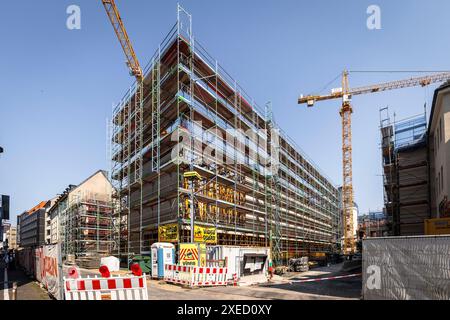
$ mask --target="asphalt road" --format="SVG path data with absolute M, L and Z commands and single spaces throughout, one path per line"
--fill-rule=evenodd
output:
M 12 282 L 17 282 L 17 292 L 16 294 L 17 300 L 49 300 L 51 299 L 48 295 L 45 290 L 41 289 L 37 282 L 31 279 L 25 275 L 23 271 L 19 270 L 8 270 L 4 268 L 0 268 L 0 300 L 12 300 Z

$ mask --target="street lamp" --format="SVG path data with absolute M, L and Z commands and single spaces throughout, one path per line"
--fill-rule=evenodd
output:
M 183 174 L 183 177 L 189 180 L 190 184 L 191 193 L 190 198 L 190 217 L 191 239 L 191 243 L 194 243 L 194 222 L 195 218 L 194 201 L 194 182 L 197 180 L 201 180 L 201 177 L 199 173 L 195 171 L 188 171 Z

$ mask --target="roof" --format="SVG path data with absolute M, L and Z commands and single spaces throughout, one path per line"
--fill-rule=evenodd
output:
M 59 202 L 66 198 L 67 198 L 68 194 L 70 193 L 82 185 L 90 179 L 99 173 L 102 173 L 107 180 L 109 181 L 108 175 L 106 171 L 100 169 L 95 172 L 87 178 L 77 185 L 69 185 L 66 189 L 63 194 L 62 194 L 54 201 L 53 202 L 50 208 L 50 210 L 52 210 L 57 206 Z
M 31 209 L 27 211 L 28 216 L 29 215 L 35 212 L 40 209 L 44 208 L 48 202 L 49 201 L 42 201 L 37 205 L 35 206 Z
M 439 93 L 444 90 L 450 88 L 450 81 L 447 81 L 439 87 L 434 91 L 433 100 L 431 109 L 428 127 L 428 136 L 430 136 L 430 132 L 432 124 L 432 122 L 436 106 L 437 98 Z

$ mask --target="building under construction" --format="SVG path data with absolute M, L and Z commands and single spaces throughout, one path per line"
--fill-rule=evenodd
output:
M 341 233 L 339 229 L 339 197 L 337 189 L 289 137 L 279 129 L 273 120 L 270 102 L 262 109 L 204 48 L 200 42 L 193 38 L 190 15 L 179 7 L 177 21 L 145 68 L 143 86 L 131 87 L 113 111 L 111 139 L 112 178 L 120 203 L 120 253 L 122 257 L 148 252 L 151 244 L 158 241 L 158 230 L 165 226 L 175 226 L 176 238 L 174 242 L 191 242 L 191 205 L 193 205 L 195 226 L 215 228 L 217 234 L 217 244 L 247 246 L 271 246 L 274 262 L 280 264 L 292 257 L 297 257 L 316 252 L 331 252 L 339 242 Z M 197 172 L 199 180 L 192 181 L 185 177 L 185 172 Z M 136 99 L 136 87 L 139 95 L 143 99 Z
M 99 170 L 88 178 L 78 185 L 70 185 L 53 201 L 48 213 L 50 220 L 50 243 L 60 243 L 62 256 L 64 260 L 72 256 L 78 264 L 85 267 L 96 266 L 101 256 L 106 256 L 117 252 L 117 248 L 115 240 L 117 238 L 113 218 L 113 210 L 114 202 L 111 198 L 112 192 L 112 186 L 108 179 L 107 174 L 103 171 Z
M 401 120 L 391 122 L 387 108 L 380 109 L 382 162 L 384 175 L 384 190 L 385 208 L 390 234 L 395 236 L 424 235 L 424 219 L 430 218 L 430 201 L 429 160 L 427 139 L 427 122 L 425 114 L 420 115 Z

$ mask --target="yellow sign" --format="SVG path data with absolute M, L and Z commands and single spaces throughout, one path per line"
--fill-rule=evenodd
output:
M 200 259 L 199 264 L 200 267 L 206 267 L 206 244 L 204 243 L 200 243 L 199 246 L 199 255 Z
M 197 242 L 211 244 L 216 244 L 217 242 L 217 235 L 216 228 L 212 227 L 205 227 L 195 226 L 194 229 L 194 241 Z
M 450 218 L 437 218 L 433 219 L 425 219 L 424 223 L 425 229 L 425 235 L 441 235 L 450 234 Z
M 179 260 L 179 264 L 183 266 L 198 266 L 199 264 L 199 255 L 198 244 L 182 243 L 181 245 L 180 243 Z
M 178 234 L 179 236 L 178 228 L 178 224 L 167 224 L 169 225 L 164 225 L 159 227 L 158 230 L 158 241 L 161 242 L 178 242 Z

